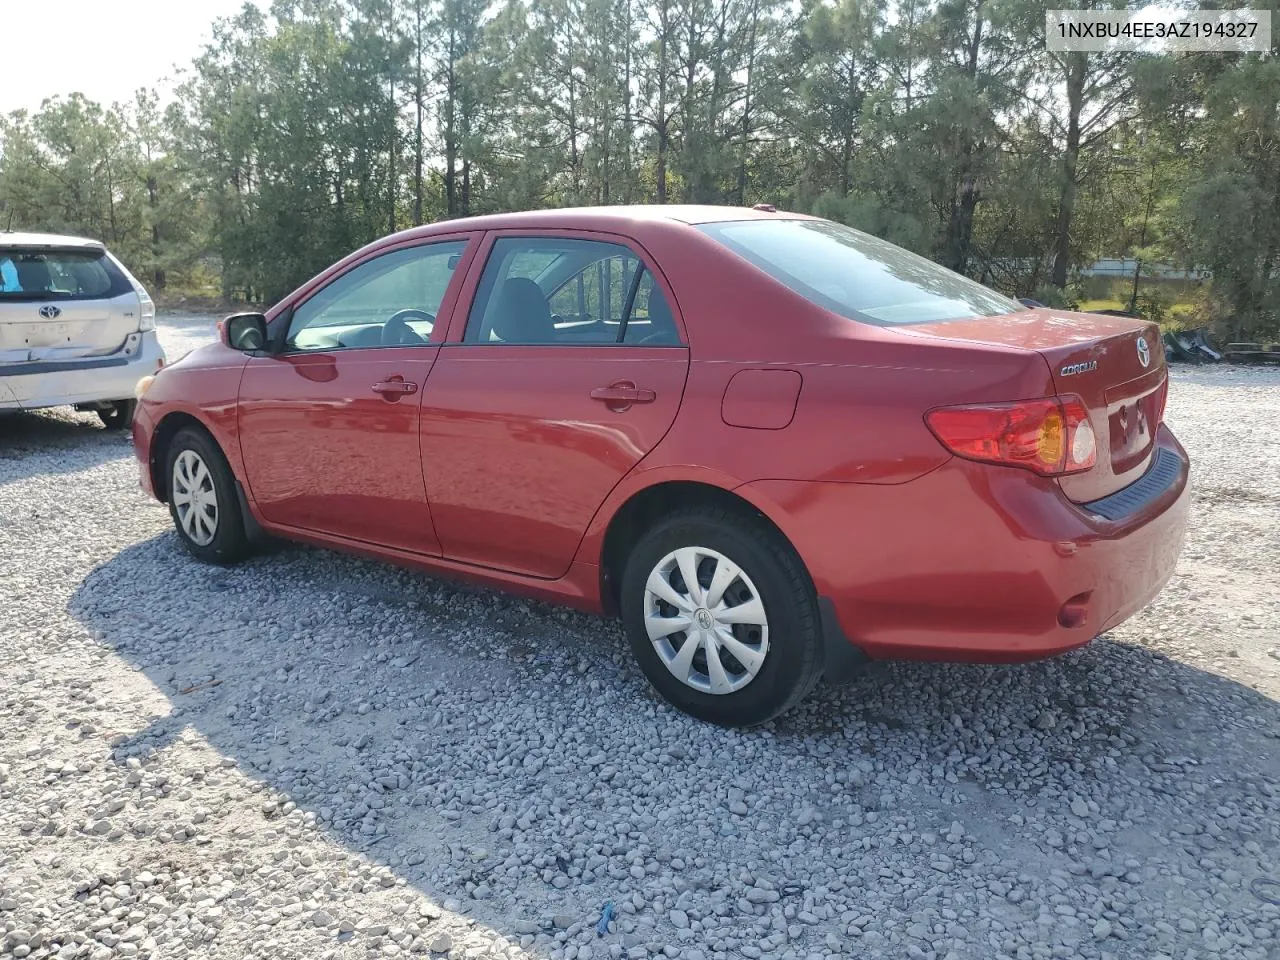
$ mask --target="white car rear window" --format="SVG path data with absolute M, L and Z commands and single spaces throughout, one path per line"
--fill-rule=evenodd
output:
M 109 298 L 128 291 L 131 287 L 127 279 L 103 254 L 95 252 L 40 250 L 0 247 L 0 300 L 53 300 Z

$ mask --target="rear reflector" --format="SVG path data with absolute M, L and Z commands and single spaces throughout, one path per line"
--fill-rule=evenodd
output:
M 1008 403 L 937 408 L 926 414 L 926 422 L 939 441 L 956 455 L 974 460 L 1024 468 L 1046 476 L 1057 476 L 1085 471 L 1096 464 L 1097 442 L 1086 408 L 1077 396 L 1061 396 Z

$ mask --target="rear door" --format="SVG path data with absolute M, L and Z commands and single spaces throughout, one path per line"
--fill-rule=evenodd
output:
M 0 238 L 0 375 L 17 373 L 49 364 L 103 356 L 119 351 L 139 325 L 139 298 L 129 281 L 100 250 L 92 247 L 5 247 Z M 21 401 L 23 384 L 35 382 L 15 376 L 9 385 Z
M 252 495 L 266 520 L 289 527 L 417 553 L 440 553 L 424 488 L 418 426 L 421 392 L 438 354 L 462 277 L 471 235 L 452 236 L 381 252 L 356 264 L 293 307 L 284 350 L 274 355 L 251 358 L 244 368 L 239 397 L 239 433 L 243 459 Z
M 644 253 L 624 238 L 592 233 L 504 231 L 489 235 L 463 336 L 459 317 L 426 385 L 421 420 L 423 461 L 429 500 L 445 557 L 537 577 L 556 578 L 566 573 L 593 514 L 622 477 L 662 439 L 674 420 L 683 394 L 689 359 L 664 280 Z

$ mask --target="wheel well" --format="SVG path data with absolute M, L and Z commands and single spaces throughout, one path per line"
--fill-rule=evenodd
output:
M 186 427 L 194 427 L 209 435 L 209 432 L 199 419 L 186 413 L 177 412 L 166 415 L 161 421 L 154 432 L 151 445 L 149 466 L 152 482 L 152 487 L 158 499 L 167 503 L 167 480 L 164 469 L 169 445 L 176 433 Z
M 610 615 L 618 612 L 621 580 L 627 559 L 637 541 L 652 524 L 673 511 L 694 506 L 715 507 L 732 511 L 763 524 L 789 544 L 785 536 L 773 521 L 747 500 L 725 489 L 708 484 L 688 481 L 669 481 L 646 488 L 633 495 L 617 512 L 611 520 L 605 535 L 601 561 L 601 596 L 604 608 Z

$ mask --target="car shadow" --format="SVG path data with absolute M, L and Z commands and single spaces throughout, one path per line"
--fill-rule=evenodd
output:
M 745 871 L 770 874 L 805 902 L 825 879 L 808 873 L 810 861 L 841 857 L 850 891 L 896 881 L 858 874 L 860 851 L 930 877 L 943 846 L 984 878 L 1007 875 L 1008 881 L 956 885 L 952 905 L 1016 923 L 1030 915 L 1005 897 L 1020 879 L 1074 876 L 1108 894 L 1139 872 L 1146 897 L 1162 909 L 1199 904 L 1198 878 L 1232 869 L 1247 883 L 1275 859 L 1280 815 L 1280 705 L 1250 688 L 1139 648 L 1103 641 L 1053 661 L 1011 667 L 874 663 L 850 683 L 820 689 L 793 713 L 754 731 L 724 730 L 692 721 L 655 698 L 633 665 L 619 626 L 610 621 L 451 584 L 323 550 L 288 545 L 229 570 L 190 561 L 173 534 L 165 534 L 123 550 L 82 581 L 67 607 L 95 637 L 147 677 L 170 702 L 170 713 L 112 743 L 115 761 L 150 756 L 190 729 L 256 780 L 314 814 L 335 842 L 386 867 L 438 903 L 455 898 L 479 922 L 515 941 L 559 914 L 593 925 L 603 902 L 633 897 L 632 851 L 641 850 L 675 878 L 655 924 L 675 942 L 666 914 L 675 902 L 709 913 L 768 909 L 724 900 L 716 892 Z M 734 840 L 748 830 L 772 838 L 767 860 Z M 558 946 L 546 931 L 529 948 L 541 956 Z M 1205 833 L 1205 807 L 1232 811 Z M 813 932 L 844 937 L 847 915 Z M 943 841 L 953 820 L 964 824 L 964 837 Z M 747 801 L 748 816 L 730 814 L 734 797 Z M 533 900 L 542 905 L 534 918 L 520 913 Z
M 75 473 L 94 468 L 109 461 L 132 455 L 131 439 L 128 431 L 108 431 L 94 413 L 78 413 L 68 407 L 34 411 L 0 412 L 0 485 L 39 475 Z

